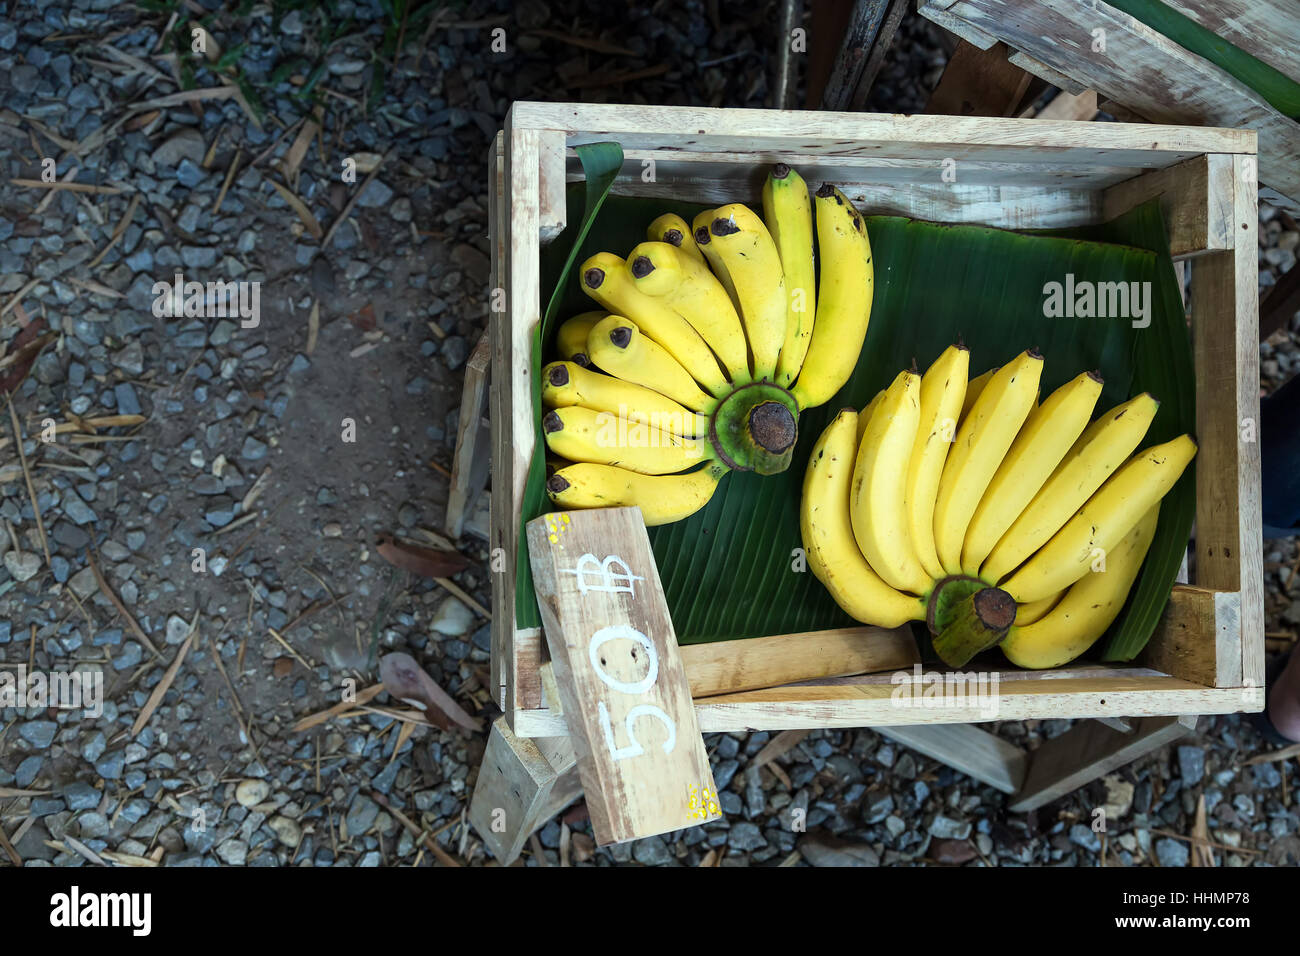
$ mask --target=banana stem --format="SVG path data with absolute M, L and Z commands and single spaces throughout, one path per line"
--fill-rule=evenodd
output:
M 770 475 L 786 470 L 791 460 L 798 433 L 798 408 L 789 392 L 769 382 L 749 384 L 736 389 L 719 403 L 710 420 L 709 439 L 720 460 L 732 469 Z
M 935 651 L 944 663 L 953 667 L 962 667 L 978 653 L 991 648 L 1002 641 L 1015 618 L 1016 603 L 1006 591 L 988 585 L 976 578 L 955 574 L 940 581 L 930 596 L 926 622 L 934 636 L 932 642 Z

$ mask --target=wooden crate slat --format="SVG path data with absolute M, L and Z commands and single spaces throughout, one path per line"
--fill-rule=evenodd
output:
M 1160 671 L 1195 683 L 1219 687 L 1241 687 L 1243 682 L 1242 659 L 1238 649 L 1241 624 L 1241 593 L 1176 584 L 1166 608 L 1141 658 L 1145 664 Z
M 943 724 L 882 727 L 880 733 L 1005 793 L 1012 794 L 1021 788 L 1026 773 L 1027 759 L 1025 751 L 989 732 L 967 724 Z
M 1108 221 L 1154 197 L 1160 197 L 1161 208 L 1169 233 L 1171 251 L 1176 259 L 1197 255 L 1206 251 L 1232 249 L 1235 241 L 1231 157 L 1219 155 L 1212 163 L 1209 156 L 1202 155 L 1162 169 L 1146 172 L 1103 190 L 1102 218 Z
M 1262 98 L 1211 63 L 1193 55 L 1135 19 L 1099 1 L 1089 5 L 1087 18 L 1081 20 L 1075 0 L 960 0 L 947 11 L 1015 48 L 1050 64 L 1106 96 L 1115 99 L 1155 122 L 1193 122 L 1251 127 L 1260 135 L 1259 179 L 1300 203 L 1300 167 L 1293 158 L 1300 153 L 1300 125 L 1277 112 Z M 1092 30 L 1105 30 L 1105 49 L 1094 49 Z M 1208 148 L 1205 152 L 1234 152 Z

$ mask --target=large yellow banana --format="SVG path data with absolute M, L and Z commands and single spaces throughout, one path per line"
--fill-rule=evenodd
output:
M 629 318 L 651 339 L 664 348 L 701 386 L 720 397 L 731 391 L 727 379 L 708 345 L 683 316 L 660 299 L 649 296 L 637 290 L 622 258 L 610 253 L 598 253 L 583 263 L 580 272 L 580 283 L 584 291 L 612 313 Z
M 779 354 L 785 338 L 787 307 L 786 285 L 777 248 L 766 226 L 755 213 L 743 204 L 733 203 L 700 214 L 694 221 L 696 241 L 722 282 L 730 281 L 735 296 L 753 359 L 753 379 L 773 381 Z
M 542 375 L 542 402 L 547 409 L 577 405 L 618 415 L 629 421 L 638 421 L 668 430 L 678 435 L 703 437 L 707 434 L 708 418 L 690 410 L 655 390 L 581 367 L 572 362 L 555 362 L 544 367 Z
M 1111 476 L 1077 513 L 1001 587 L 1019 603 L 1036 601 L 1071 585 L 1085 575 L 1096 560 L 1109 561 L 1110 552 L 1116 548 L 1127 533 L 1173 486 L 1195 454 L 1197 445 L 1187 434 L 1171 441 L 1139 452 Z
M 895 627 L 907 621 L 925 619 L 925 604 L 921 598 L 899 592 L 885 583 L 863 557 L 856 544 L 849 507 L 850 488 L 857 455 L 857 412 L 847 409 L 838 413 L 813 446 L 804 479 L 800 507 L 801 536 L 810 568 L 843 610 L 857 621 L 883 627 Z
M 812 337 L 798 377 L 792 391 L 801 408 L 811 408 L 825 403 L 847 382 L 857 364 L 870 319 L 874 290 L 874 269 L 870 244 L 864 220 L 844 194 L 829 184 L 825 184 L 816 192 L 816 225 L 820 265 L 820 279 Z
M 1158 503 L 1149 508 L 1136 524 L 1107 555 L 1105 570 L 1086 574 L 1073 584 L 1051 611 L 1032 622 L 1022 626 L 1020 616 L 1000 646 L 1008 660 L 1020 667 L 1038 669 L 1060 666 L 1083 654 L 1107 629 L 1122 609 L 1154 536 L 1159 510 Z
M 541 419 L 547 446 L 556 454 L 571 461 L 615 465 L 647 475 L 662 475 L 680 472 L 712 456 L 711 447 L 705 439 L 683 437 L 641 422 L 629 422 L 618 415 L 577 406 L 549 410 Z
M 980 576 L 993 583 L 999 582 L 1047 542 L 1083 505 L 1113 472 L 1130 457 L 1144 436 L 1158 408 L 1158 402 L 1148 394 L 1143 393 L 1113 409 L 1088 426 L 1024 510 L 1003 535 L 980 567 Z
M 683 474 L 648 476 L 615 466 L 589 463 L 572 464 L 559 469 L 547 479 L 546 488 L 551 501 L 564 510 L 605 507 L 638 506 L 648 527 L 667 524 L 689 517 L 709 502 L 727 468 L 719 462 L 712 462 L 696 470 Z
M 986 490 L 970 522 L 962 552 L 963 573 L 976 576 L 985 559 L 1006 531 L 1025 509 L 1088 425 L 1102 388 L 1102 380 L 1093 373 L 1083 373 L 1056 390 L 1029 415 Z
M 944 576 L 945 572 L 937 554 L 934 532 L 934 509 L 941 476 L 950 447 L 955 438 L 966 386 L 970 352 L 964 345 L 954 345 L 947 348 L 922 376 L 920 387 L 920 418 L 907 475 L 906 512 L 911 539 L 918 559 L 928 575 L 936 580 Z
M 963 422 L 990 379 L 999 370 L 995 367 L 969 380 L 966 390 L 962 409 L 958 421 L 959 425 Z
M 655 219 L 647 229 L 647 239 L 654 241 L 661 241 L 680 248 L 685 253 L 691 256 L 703 265 L 706 261 L 694 240 L 690 224 L 676 214 L 668 213 Z
M 608 314 L 605 310 L 583 312 L 566 320 L 560 326 L 556 335 L 556 345 L 561 359 L 573 362 L 585 368 L 590 364 L 586 352 L 587 339 L 591 328 Z
M 880 389 L 868 404 L 858 413 L 857 428 L 857 441 L 855 447 L 860 446 L 868 424 L 875 408 L 885 394 L 885 389 Z
M 660 345 L 642 333 L 636 324 L 621 316 L 610 315 L 595 325 L 589 334 L 587 350 L 590 361 L 599 368 L 620 379 L 655 390 L 678 403 L 698 412 L 709 413 L 716 407 L 718 400 L 703 391 L 683 367 Z
M 762 193 L 763 217 L 777 248 L 786 283 L 787 309 L 785 335 L 776 370 L 776 384 L 788 389 L 798 376 L 811 340 L 816 307 L 813 224 L 812 206 L 806 183 L 796 171 L 784 163 L 777 163 L 772 168 L 765 182 Z
M 905 370 L 897 376 L 873 411 L 856 458 L 849 506 L 855 538 L 864 557 L 880 577 L 893 588 L 921 595 L 929 591 L 933 581 L 918 560 L 911 538 L 905 505 L 909 463 L 918 432 L 920 375 Z
M 682 315 L 700 335 L 722 362 L 734 384 L 745 384 L 750 380 L 746 337 L 740 319 L 725 289 L 704 263 L 693 258 L 676 247 L 665 242 L 646 242 L 634 247 L 627 259 L 629 273 L 638 291 L 661 300 Z
M 944 466 L 936 498 L 933 524 L 936 548 L 941 565 L 950 574 L 961 574 L 961 553 L 967 529 L 980 500 L 1029 413 L 1036 398 L 1043 361 L 1042 356 L 1031 350 L 1023 353 L 999 369 L 989 380 L 969 414 L 960 426 Z

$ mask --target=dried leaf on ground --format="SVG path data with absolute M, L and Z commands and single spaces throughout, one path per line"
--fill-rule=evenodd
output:
M 380 676 L 385 688 L 393 696 L 421 707 L 429 721 L 444 729 L 451 729 L 452 722 L 472 731 L 482 730 L 481 722 L 470 715 L 426 673 L 410 655 L 399 652 L 385 655 L 379 662 Z
M 398 541 L 389 536 L 382 536 L 376 551 L 391 565 L 421 576 L 433 579 L 444 578 L 463 570 L 470 565 L 470 561 L 458 552 L 433 550 L 405 542 Z

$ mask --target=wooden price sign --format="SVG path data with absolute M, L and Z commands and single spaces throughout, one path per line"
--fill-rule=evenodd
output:
M 600 844 L 616 843 L 685 828 L 718 816 L 717 796 L 670 616 L 640 510 L 636 507 L 552 513 L 528 522 L 527 535 L 535 590 L 595 835 Z

